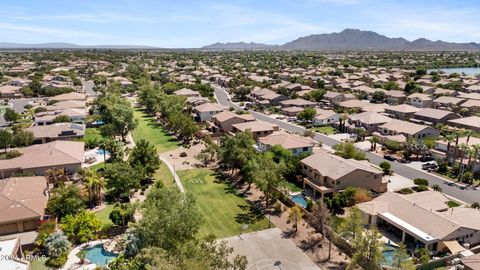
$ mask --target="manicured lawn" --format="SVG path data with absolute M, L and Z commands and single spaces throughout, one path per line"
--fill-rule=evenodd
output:
M 97 164 L 87 168 L 91 170 L 91 171 L 95 171 L 95 172 L 99 170 L 100 169 L 105 167 L 104 162 L 101 162 Z
M 204 225 L 199 232 L 202 237 L 209 234 L 213 234 L 218 238 L 223 238 L 239 234 L 243 232 L 242 227 L 243 224 L 248 224 L 248 229 L 244 232 L 249 232 L 267 229 L 269 221 L 249 203 L 245 199 L 240 196 L 235 188 L 229 186 L 227 182 L 219 177 L 216 177 L 214 171 L 207 169 L 196 169 L 177 172 L 185 188 L 187 193 L 193 194 L 196 199 L 199 210 L 205 221 Z
M 132 134 L 135 141 L 138 141 L 142 139 L 146 140 L 156 146 L 158 153 L 166 152 L 174 149 L 180 145 L 177 140 L 173 137 L 167 134 L 159 123 L 156 122 L 153 118 L 149 116 L 140 109 L 136 108 L 134 113 L 135 117 L 138 121 L 138 124 Z
M 299 192 L 303 191 L 303 189 L 294 184 L 295 183 L 289 182 L 287 180 L 286 185 L 286 187 L 292 192 Z
M 335 128 L 334 128 L 331 126 L 321 126 L 323 127 L 318 127 L 314 128 L 314 131 L 317 132 L 328 135 L 335 134 L 336 132 Z
M 156 171 L 154 176 L 155 180 L 160 181 L 165 185 L 163 186 L 169 187 L 175 185 L 173 176 L 172 174 L 165 163 L 162 162 L 159 169 Z
M 108 204 L 104 209 L 95 213 L 95 216 L 101 221 L 103 225 L 113 225 L 109 217 L 109 215 L 112 211 L 114 207 L 114 205 L 112 204 Z
M 103 138 L 103 137 L 99 128 L 86 128 L 85 130 L 84 141 L 86 141 L 99 140 Z
M 45 261 L 39 260 L 35 260 L 31 262 L 31 268 L 29 269 L 34 270 L 47 270 L 52 269 L 46 266 L 45 265 Z

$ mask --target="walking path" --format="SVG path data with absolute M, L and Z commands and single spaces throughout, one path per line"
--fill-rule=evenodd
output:
M 176 173 L 175 169 L 173 167 L 169 162 L 168 160 L 160 156 L 159 156 L 162 161 L 163 162 L 165 163 L 172 174 L 174 178 L 175 182 L 178 187 L 180 191 L 180 192 L 185 193 L 185 191 L 180 179 Z

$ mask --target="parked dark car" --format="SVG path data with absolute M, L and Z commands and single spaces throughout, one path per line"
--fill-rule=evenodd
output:
M 384 159 L 391 161 L 396 161 L 396 158 L 392 155 L 384 155 Z

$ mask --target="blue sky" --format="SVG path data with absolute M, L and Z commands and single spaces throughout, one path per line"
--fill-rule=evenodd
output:
M 68 42 L 87 45 L 98 44 L 118 44 L 147 45 L 172 48 L 198 47 L 216 42 L 241 41 L 281 44 L 301 36 L 322 33 L 338 32 L 346 28 L 355 28 L 363 30 L 371 30 L 392 37 L 404 37 L 411 40 L 421 37 L 456 42 L 480 42 L 480 1 L 476 0 L 376 0 L 196 0 L 36 0 L 2 0 L 0 12 L 0 41 L 28 43 L 53 42 Z

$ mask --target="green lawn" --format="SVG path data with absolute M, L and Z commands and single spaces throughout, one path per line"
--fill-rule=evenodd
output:
M 175 185 L 174 179 L 172 174 L 165 163 L 163 161 L 159 169 L 155 172 L 154 179 L 157 181 L 161 181 L 165 187 L 170 187 Z
M 86 128 L 85 131 L 84 137 L 84 141 L 99 140 L 103 138 L 103 137 L 99 128 Z
M 335 134 L 336 132 L 335 128 L 334 128 L 331 126 L 323 126 L 321 127 L 316 127 L 313 129 L 316 133 L 317 132 L 328 135 Z
M 35 260 L 31 262 L 31 268 L 29 269 L 34 270 L 48 270 L 52 268 L 50 268 L 45 265 L 45 261 L 39 260 Z
M 200 231 L 200 235 L 203 236 L 210 234 L 214 234 L 217 238 L 223 238 L 239 234 L 243 232 L 242 225 L 247 223 L 249 226 L 247 232 L 262 230 L 268 228 L 269 221 L 258 211 L 256 211 L 252 205 L 239 195 L 236 189 L 231 187 L 223 180 L 216 176 L 212 170 L 206 169 L 196 169 L 192 170 L 178 171 L 178 175 L 182 181 L 187 193 L 193 194 L 196 199 L 199 210 L 205 220 L 205 224 Z
M 104 209 L 95 213 L 95 215 L 102 223 L 102 225 L 113 225 L 109 217 L 109 215 L 112 211 L 114 207 L 114 205 L 112 204 L 108 204 Z
M 303 189 L 299 187 L 294 183 L 286 181 L 286 185 L 287 189 L 291 192 L 299 192 L 303 191 Z
M 95 172 L 99 170 L 100 169 L 105 167 L 104 162 L 100 162 L 100 163 L 94 165 L 87 168 L 90 169 L 91 171 L 95 171 Z
M 134 114 L 135 118 L 138 120 L 138 124 L 132 134 L 135 141 L 138 141 L 142 139 L 146 140 L 156 146 L 158 153 L 166 152 L 174 149 L 178 147 L 179 145 L 178 141 L 173 137 L 167 134 L 159 123 L 156 122 L 153 118 L 149 116 L 140 109 L 136 108 Z

